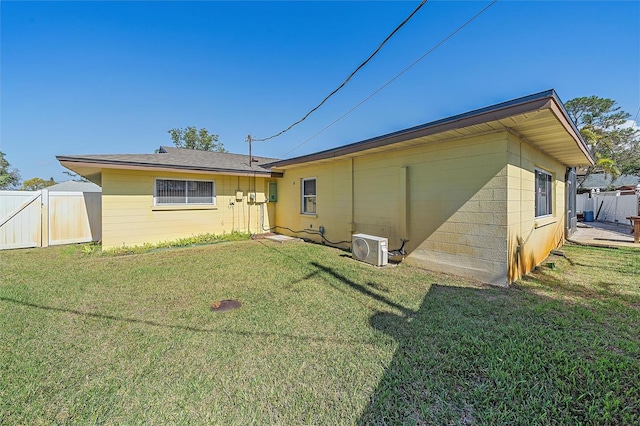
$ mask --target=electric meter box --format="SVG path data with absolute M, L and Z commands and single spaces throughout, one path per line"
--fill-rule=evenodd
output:
M 277 202 L 277 182 L 269 182 L 269 187 L 268 185 L 269 191 L 268 190 L 269 197 L 269 202 Z

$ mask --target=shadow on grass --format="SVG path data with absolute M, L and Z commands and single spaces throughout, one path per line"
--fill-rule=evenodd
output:
M 369 289 L 374 289 L 380 292 L 389 292 L 388 288 L 381 284 L 374 282 L 368 282 L 365 284 L 360 284 L 340 274 L 331 268 L 314 261 L 304 262 L 279 249 L 272 244 L 266 244 L 261 241 L 259 241 L 264 247 L 301 265 L 311 267 L 312 271 L 291 283 L 296 284 L 315 278 L 321 279 L 338 291 L 349 296 L 350 294 L 344 290 L 342 286 L 336 285 L 337 282 L 344 284 L 350 288 L 364 295 L 404 312 L 407 311 L 407 308 L 390 300 L 384 296 Z M 351 257 L 350 255 L 340 254 L 339 257 Z
M 406 315 L 399 315 L 387 312 L 378 312 L 370 318 L 370 326 L 393 338 L 398 344 L 395 354 L 378 384 L 358 422 L 362 425 L 375 424 L 472 424 L 474 420 L 471 401 L 466 401 L 461 395 L 467 379 L 460 377 L 464 366 L 455 364 L 465 360 L 458 357 L 454 352 L 461 349 L 457 343 L 465 337 L 458 334 L 457 326 L 448 321 L 444 323 L 442 314 L 434 316 L 434 304 L 439 305 L 440 310 L 452 301 L 445 300 L 447 295 L 457 290 L 432 284 L 430 291 L 425 297 L 419 310 Z M 464 317 L 464 313 L 460 312 L 458 319 Z
M 191 332 L 216 334 L 221 335 L 232 335 L 244 337 L 250 337 L 271 338 L 275 337 L 289 340 L 302 341 L 327 342 L 346 345 L 359 344 L 372 345 L 376 343 L 363 339 L 341 339 L 316 336 L 307 336 L 275 333 L 223 330 L 219 330 L 195 327 L 186 325 L 165 324 L 158 322 L 140 319 L 123 317 L 100 313 L 84 312 L 76 309 L 48 306 L 14 299 L 0 296 L 0 301 L 15 304 L 46 311 L 65 313 L 101 320 L 106 320 L 136 324 L 144 325 L 154 327 L 179 330 Z
M 395 312 L 375 310 L 370 319 L 370 325 L 398 342 L 398 348 L 359 420 L 358 424 L 465 424 L 474 422 L 471 404 L 457 394 L 467 378 L 455 378 L 463 369 L 457 362 L 464 362 L 466 358 L 449 357 L 453 350 L 464 350 L 465 331 L 474 336 L 474 330 L 462 329 L 453 320 L 464 323 L 469 314 L 474 315 L 459 299 L 451 300 L 450 296 L 464 294 L 463 299 L 479 296 L 485 304 L 488 300 L 499 301 L 502 291 L 494 289 L 461 289 L 433 284 L 417 311 L 408 308 L 375 291 L 380 286 L 372 282 L 360 283 L 323 264 L 314 261 L 310 263 L 316 270 L 306 277 L 319 277 L 336 290 L 356 299 L 365 296 L 389 308 L 393 308 Z M 442 376 L 454 383 L 445 383 L 441 381 Z M 441 311 L 436 315 L 432 315 L 436 311 Z M 449 366 L 444 366 L 445 359 Z
M 527 292 L 508 289 L 449 287 L 433 283 L 418 311 L 406 316 L 387 312 L 379 312 L 370 318 L 370 325 L 395 339 L 399 346 L 360 418 L 358 424 L 554 424 L 592 423 L 597 424 L 630 424 L 640 420 L 640 397 L 637 386 L 640 376 L 639 343 L 637 338 L 629 342 L 628 332 L 604 331 L 596 320 L 553 300 Z
M 349 288 L 388 306 L 397 309 L 406 314 L 412 311 L 382 295 L 372 291 L 366 287 L 379 288 L 383 287 L 376 283 L 372 282 L 367 283 L 366 285 L 360 284 L 340 274 L 333 269 L 314 261 L 310 264 L 319 271 L 320 271 L 334 278 L 339 282 L 347 285 Z M 343 290 L 334 284 L 332 280 L 327 280 L 328 283 L 337 290 L 344 292 Z M 317 275 L 315 272 L 311 274 Z

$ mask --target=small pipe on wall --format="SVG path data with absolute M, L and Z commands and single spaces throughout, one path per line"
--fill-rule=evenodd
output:
M 409 196 L 408 192 L 409 188 L 408 181 L 408 166 L 403 166 L 400 170 L 400 200 L 399 223 L 401 240 L 408 240 L 409 229 L 408 228 L 408 209 Z
M 354 164 L 355 158 L 352 157 L 351 160 L 351 233 L 353 234 L 355 231 L 355 210 L 354 185 L 355 187 L 354 180 L 355 175 L 354 168 Z

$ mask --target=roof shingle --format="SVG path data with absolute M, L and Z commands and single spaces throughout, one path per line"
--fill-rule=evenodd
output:
M 59 156 L 55 157 L 62 162 L 70 162 L 112 165 L 165 168 L 169 167 L 181 170 L 220 172 L 242 172 L 262 174 L 270 174 L 270 167 L 263 167 L 277 159 L 252 156 L 253 164 L 249 165 L 249 155 L 205 151 L 161 146 L 158 153 L 150 154 L 116 154 Z

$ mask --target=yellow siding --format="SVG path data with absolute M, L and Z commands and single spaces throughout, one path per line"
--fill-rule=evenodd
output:
M 129 246 L 168 241 L 205 233 L 223 234 L 235 231 L 257 233 L 262 233 L 271 226 L 274 207 L 261 202 L 255 203 L 249 202 L 249 193 L 256 192 L 258 202 L 265 200 L 266 179 L 262 177 L 245 177 L 205 174 L 173 173 L 166 172 L 152 173 L 145 171 L 102 169 L 102 203 L 103 207 L 102 222 L 103 248 L 107 249 L 124 245 Z M 154 207 L 153 199 L 155 178 L 214 180 L 216 190 L 216 206 L 203 208 L 198 206 L 168 208 L 164 207 Z M 236 190 L 242 191 L 242 201 L 236 200 Z
M 305 235 L 285 230 L 308 231 L 306 236 L 320 243 L 321 237 L 312 233 L 324 226 L 329 241 L 350 241 L 352 233 L 365 233 L 389 238 L 390 249 L 400 247 L 402 237 L 408 239 L 406 262 L 430 269 L 469 277 L 502 286 L 517 279 L 543 261 L 552 249 L 562 245 L 564 237 L 565 201 L 564 165 L 505 131 L 486 135 L 403 149 L 361 155 L 357 157 L 316 164 L 305 164 L 287 169 L 279 183 L 279 198 L 276 208 L 278 230 L 284 234 Z M 534 172 L 536 167 L 551 172 L 554 179 L 553 214 L 546 218 L 535 219 L 535 185 Z M 301 215 L 301 179 L 317 177 L 317 215 Z
M 389 248 L 399 248 L 402 238 L 409 238 L 406 249 L 411 253 L 405 261 L 432 269 L 459 274 L 498 284 L 507 284 L 507 133 L 501 133 L 422 146 L 390 152 L 377 153 L 316 165 L 304 165 L 286 170 L 279 184 L 279 198 L 276 208 L 277 225 L 295 230 L 316 229 L 320 226 L 325 226 L 327 240 L 333 241 L 350 240 L 352 232 L 372 234 L 389 238 Z M 317 214 L 313 216 L 301 214 L 300 180 L 309 177 L 317 177 Z M 320 236 L 309 234 L 310 238 L 320 242 Z M 403 184 L 403 167 L 407 173 Z M 293 234 L 280 227 L 282 233 Z
M 410 245 L 411 252 L 406 261 L 429 269 L 461 275 L 496 284 L 506 284 L 507 267 L 506 260 L 507 249 L 506 238 L 506 139 L 505 134 L 494 134 L 485 136 L 449 142 L 432 148 L 426 147 L 425 161 L 410 166 L 410 177 L 411 226 L 410 240 L 417 240 L 418 246 Z M 438 150 L 432 153 L 433 148 Z
M 310 237 L 319 242 L 321 237 L 312 234 L 318 231 L 320 225 L 325 226 L 326 230 L 325 237 L 331 241 L 350 240 L 351 230 L 351 208 L 352 204 L 351 195 L 351 160 L 347 159 L 318 167 L 309 167 L 301 169 L 287 170 L 284 177 L 278 180 L 278 200 L 275 204 L 276 218 L 280 213 L 285 216 L 282 221 L 275 223 L 282 227 L 276 230 L 284 234 Z M 317 213 L 313 215 L 301 214 L 301 178 L 317 177 Z M 303 231 L 308 229 L 310 233 L 297 233 L 291 231 Z
M 514 281 L 531 270 L 545 259 L 551 250 L 563 244 L 564 240 L 566 201 L 565 186 L 565 166 L 526 143 L 509 134 L 508 154 L 509 162 L 508 166 L 509 192 L 508 214 L 509 236 L 509 281 Z M 536 167 L 551 173 L 553 177 L 553 214 L 549 217 L 535 219 L 535 171 Z

